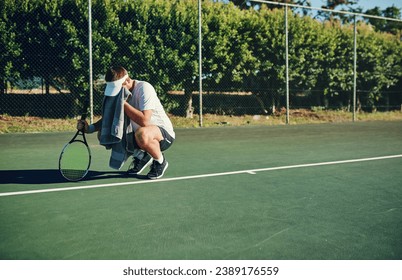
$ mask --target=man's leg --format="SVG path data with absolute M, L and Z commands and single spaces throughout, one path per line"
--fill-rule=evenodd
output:
M 155 126 L 150 126 L 146 127 L 142 127 L 138 129 L 135 133 L 135 138 L 138 145 L 141 149 L 147 152 L 155 159 L 159 159 L 162 157 L 162 153 L 160 149 L 160 145 L 159 142 L 163 140 L 163 136 L 161 132 L 159 127 Z
M 135 143 L 137 148 L 140 152 L 133 156 L 133 162 L 130 166 L 127 172 L 131 174 L 137 175 L 141 173 L 156 159 L 163 163 L 163 158 L 162 154 L 160 150 L 160 145 L 158 139 L 162 138 L 163 140 L 163 136 L 160 132 L 160 128 L 151 126 L 149 127 L 143 127 L 138 129 L 134 135 L 135 139 Z M 161 134 L 159 136 L 158 132 Z
M 157 179 L 162 177 L 168 166 L 168 163 L 164 157 L 161 150 L 160 143 L 164 138 L 160 128 L 156 126 L 149 126 L 140 128 L 136 131 L 135 136 L 137 143 L 141 149 L 145 150 L 148 154 L 152 156 L 154 160 L 152 164 L 151 169 L 147 175 L 149 179 Z

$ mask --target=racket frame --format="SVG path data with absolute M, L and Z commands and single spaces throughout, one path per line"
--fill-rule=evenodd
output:
M 59 171 L 64 178 L 69 181 L 76 182 L 81 180 L 88 174 L 91 163 L 92 158 L 90 149 L 86 139 L 84 130 L 85 128 L 81 129 L 83 130 L 77 130 L 77 131 L 74 136 L 63 148 L 61 154 L 60 152 L 59 161 Z M 86 147 L 87 149 L 89 158 L 88 165 L 84 173 L 80 178 L 74 179 L 73 179 L 66 177 L 64 173 L 62 172 L 61 165 L 62 158 L 65 151 L 68 146 L 74 142 L 79 142 L 83 143 Z M 85 120 L 87 115 L 85 111 L 81 116 L 81 120 Z M 78 135 L 82 135 L 83 140 L 77 139 Z M 83 107 L 87 108 L 87 104 Z

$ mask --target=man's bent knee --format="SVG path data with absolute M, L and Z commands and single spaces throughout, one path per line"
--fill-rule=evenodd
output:
M 138 144 L 145 144 L 147 139 L 147 132 L 145 128 L 141 127 L 140 129 L 139 127 L 135 133 L 135 138 Z
M 145 145 L 149 142 L 154 140 L 158 141 L 162 141 L 163 137 L 158 126 L 150 126 L 146 127 L 139 127 L 135 133 L 135 138 L 137 142 L 140 146 Z

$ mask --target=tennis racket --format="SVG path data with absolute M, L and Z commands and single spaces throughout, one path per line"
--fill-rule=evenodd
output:
M 86 140 L 85 134 L 83 130 L 78 130 L 74 136 L 64 147 L 60 155 L 59 160 L 59 170 L 62 176 L 69 181 L 78 181 L 84 178 L 87 174 L 89 170 L 91 162 L 91 152 Z M 85 113 L 81 116 L 81 120 L 85 120 L 87 114 Z

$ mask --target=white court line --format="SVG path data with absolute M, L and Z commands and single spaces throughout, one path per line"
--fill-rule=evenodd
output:
M 122 186 L 142 184 L 158 183 L 174 181 L 194 179 L 223 176 L 241 174 L 254 174 L 257 172 L 280 170 L 289 169 L 309 167 L 343 164 L 361 162 L 381 160 L 397 158 L 402 158 L 402 153 L 397 155 L 393 155 L 377 157 L 366 158 L 346 160 L 335 161 L 315 163 L 293 165 L 273 167 L 257 169 L 235 171 L 218 173 L 203 174 L 197 175 L 177 177 L 157 179 L 158 180 L 142 180 L 118 183 L 101 184 L 85 186 L 77 186 L 73 187 L 57 188 L 34 190 L 25 191 L 11 192 L 0 193 L 0 197 L 5 196 L 12 196 L 32 194 L 55 192 L 69 191 L 78 190 L 100 188 Z

